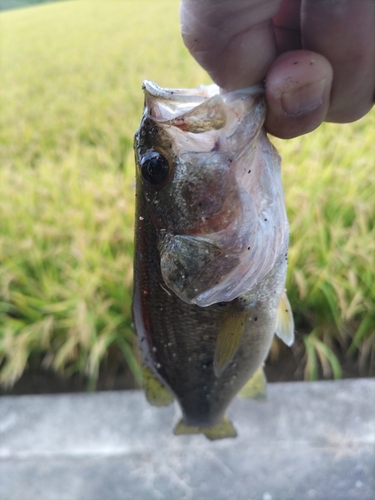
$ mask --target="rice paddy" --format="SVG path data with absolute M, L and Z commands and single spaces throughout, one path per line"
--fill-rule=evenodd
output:
M 0 384 L 11 386 L 35 358 L 43 366 L 66 374 L 81 373 L 89 378 L 89 388 L 94 388 L 101 364 L 119 351 L 139 381 L 140 371 L 131 317 L 134 191 L 133 134 L 138 125 L 143 105 L 141 82 L 150 79 L 165 87 L 195 87 L 210 80 L 189 55 L 180 38 L 178 19 L 178 2 L 171 0 L 89 0 L 73 0 L 0 13 L 1 40 L 0 53 L 1 87 L 0 112 Z M 289 141 L 273 140 L 283 157 L 283 180 L 291 230 L 287 289 L 296 319 L 296 347 L 307 379 L 341 377 L 341 359 L 350 356 L 362 375 L 373 374 L 375 365 L 375 208 L 373 192 L 375 181 L 375 115 L 372 111 L 367 117 L 349 126 L 325 124 L 312 134 Z M 270 355 L 278 357 L 279 347 L 275 344 Z

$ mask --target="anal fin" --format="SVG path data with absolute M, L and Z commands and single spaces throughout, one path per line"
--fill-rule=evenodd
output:
M 149 368 L 145 367 L 142 372 L 143 376 L 143 386 L 145 393 L 146 398 L 149 403 L 154 406 L 158 407 L 167 406 L 173 402 L 174 398 L 170 391 L 163 386 L 159 379 L 157 379 Z
M 262 365 L 252 376 L 241 390 L 239 391 L 238 396 L 243 399 L 260 399 L 266 397 L 266 388 L 267 382 L 265 374 Z
M 294 341 L 294 323 L 292 311 L 287 295 L 284 289 L 278 307 L 276 323 L 275 332 L 278 337 L 288 346 L 292 345 Z
M 237 437 L 237 433 L 231 421 L 225 416 L 222 421 L 215 425 L 207 427 L 199 426 L 190 426 L 186 424 L 181 420 L 176 426 L 174 430 L 174 435 L 183 435 L 204 434 L 206 438 L 212 441 L 220 439 Z

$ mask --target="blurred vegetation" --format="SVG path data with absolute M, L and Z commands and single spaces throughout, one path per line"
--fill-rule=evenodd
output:
M 16 9 L 24 7 L 30 7 L 34 5 L 45 3 L 55 2 L 60 1 L 68 1 L 66 0 L 0 0 L 0 10 Z
M 0 176 L 0 383 L 10 386 L 19 378 L 33 358 L 43 366 L 66 374 L 81 373 L 89 378 L 89 387 L 95 387 L 100 365 L 115 352 L 120 352 L 139 381 L 138 355 L 131 325 L 131 308 L 134 190 L 133 134 L 139 123 L 143 105 L 141 82 L 147 78 L 167 87 L 194 87 L 210 80 L 188 54 L 180 39 L 177 2 L 173 0 L 94 0 L 82 1 L 76 0 L 1 13 Z M 362 121 L 346 126 L 325 125 L 311 135 L 291 141 L 275 141 L 283 158 L 283 174 L 287 207 L 291 224 L 290 264 L 287 286 L 297 325 L 296 347 L 307 378 L 340 376 L 342 356 L 347 355 L 360 364 L 360 373 L 367 376 L 375 366 L 375 206 L 372 192 L 375 181 L 374 156 L 375 116 L 372 112 Z M 276 343 L 271 354 L 276 358 L 280 349 Z
M 319 376 L 340 378 L 341 374 L 340 360 L 346 358 L 356 365 L 359 375 L 375 375 L 375 203 L 373 193 L 375 178 L 375 117 L 374 110 L 361 121 L 348 125 L 325 124 L 316 132 L 292 141 L 273 140 L 283 158 L 283 177 L 287 209 L 291 227 L 291 236 L 289 252 L 289 268 L 287 283 L 288 295 L 294 311 L 298 339 L 302 341 L 305 349 L 305 378 L 314 379 Z

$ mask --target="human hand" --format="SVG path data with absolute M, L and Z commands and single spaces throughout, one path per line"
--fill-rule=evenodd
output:
M 268 110 L 265 125 L 269 133 L 282 138 L 292 138 L 314 130 L 324 121 L 343 123 L 354 121 L 364 116 L 373 106 L 375 83 L 375 0 L 181 0 L 181 26 L 184 42 L 191 53 L 219 86 L 228 91 L 249 86 L 264 80 Z

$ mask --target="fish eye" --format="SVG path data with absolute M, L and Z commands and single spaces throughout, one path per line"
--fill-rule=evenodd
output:
M 156 151 L 146 153 L 142 159 L 140 163 L 141 171 L 143 177 L 147 182 L 153 186 L 158 186 L 164 182 L 167 178 L 169 173 L 170 167 L 168 159 L 162 154 Z

